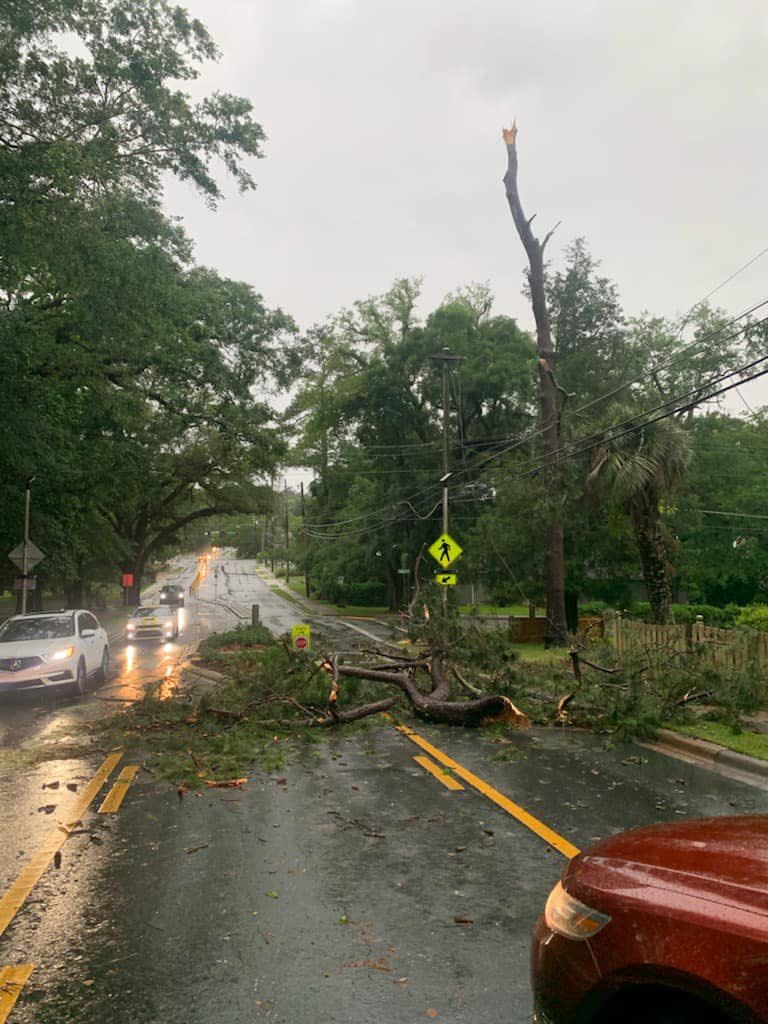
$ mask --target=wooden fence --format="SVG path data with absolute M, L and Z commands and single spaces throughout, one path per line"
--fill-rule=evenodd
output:
M 622 657 L 649 651 L 664 655 L 695 655 L 720 667 L 738 669 L 757 664 L 768 669 L 768 633 L 744 629 L 722 629 L 705 625 L 702 616 L 697 616 L 695 623 L 662 626 L 623 619 L 619 612 L 605 619 L 605 635 L 614 645 L 620 663 Z

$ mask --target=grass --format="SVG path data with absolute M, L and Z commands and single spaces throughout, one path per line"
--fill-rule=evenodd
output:
M 522 662 L 534 662 L 542 664 L 549 664 L 562 663 L 563 660 L 568 658 L 568 651 L 564 648 L 545 648 L 543 643 L 514 643 L 509 646 L 518 656 Z
M 686 725 L 672 723 L 667 726 L 677 732 L 713 742 L 737 752 L 763 760 L 768 761 L 768 735 L 745 731 L 735 731 L 730 725 L 720 722 L 699 720 L 698 722 Z
M 388 609 L 383 606 L 369 606 L 339 605 L 332 602 L 313 597 L 313 601 L 326 607 L 337 614 L 345 616 L 365 616 L 374 617 L 389 614 Z M 304 578 L 300 577 L 290 581 L 287 585 L 289 589 L 302 598 L 306 597 Z M 277 592 L 284 592 L 282 587 L 272 587 Z
M 520 604 L 508 605 L 497 605 L 486 603 L 481 603 L 473 605 L 464 605 L 460 606 L 460 613 L 466 615 L 492 615 L 509 617 L 510 616 L 521 616 L 528 617 L 529 611 L 527 605 Z

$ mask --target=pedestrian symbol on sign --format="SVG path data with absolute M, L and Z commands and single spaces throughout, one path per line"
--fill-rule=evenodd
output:
M 444 532 L 433 543 L 428 549 L 433 558 L 439 563 L 442 568 L 446 568 L 459 558 L 463 550 L 459 544 L 448 534 Z

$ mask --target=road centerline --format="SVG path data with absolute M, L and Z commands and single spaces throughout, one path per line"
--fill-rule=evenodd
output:
M 130 765 L 122 768 L 121 772 L 98 809 L 98 814 L 113 813 L 117 813 L 127 793 L 129 787 L 139 770 L 139 765 Z
M 15 880 L 0 899 L 0 936 L 4 933 L 47 868 L 56 853 L 68 839 L 72 825 L 80 819 L 96 796 L 122 757 L 122 751 L 115 751 L 106 758 L 68 812 L 71 816 L 68 825 L 59 825 L 52 831 L 25 866 Z
M 0 968 L 0 1024 L 4 1024 L 15 1004 L 23 988 L 33 971 L 35 964 L 23 964 L 19 965 L 7 966 Z
M 569 859 L 580 853 L 578 848 L 493 787 L 422 737 L 407 725 L 395 725 L 396 729 L 446 767 L 451 768 L 453 772 L 475 790 L 505 811 L 559 852 Z
M 423 768 L 432 775 L 443 785 L 450 790 L 455 791 L 465 789 L 452 775 L 448 774 L 426 756 L 414 755 L 414 760 Z

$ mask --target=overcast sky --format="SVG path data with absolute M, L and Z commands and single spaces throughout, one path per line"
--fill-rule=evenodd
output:
M 490 282 L 498 310 L 531 327 L 531 315 L 520 290 L 524 260 L 500 182 L 506 165 L 500 128 L 517 116 L 521 198 L 541 234 L 562 220 L 549 254 L 556 263 L 569 240 L 584 235 L 603 272 L 616 281 L 627 313 L 681 314 L 768 243 L 765 185 L 768 150 L 768 4 L 763 0 L 554 0 L 409 0 L 180 0 L 209 27 L 224 56 L 204 71 L 199 88 L 248 95 L 268 136 L 264 160 L 253 164 L 259 190 L 240 198 L 231 181 L 224 181 L 227 198 L 213 214 L 184 185 L 169 186 L 168 211 L 183 217 L 200 262 L 255 285 L 270 305 L 280 305 L 306 327 L 360 298 L 384 292 L 397 276 L 423 276 L 423 312 L 434 308 L 449 290 L 473 281 Z M 716 301 L 735 313 L 765 296 L 767 256 L 716 295 Z

